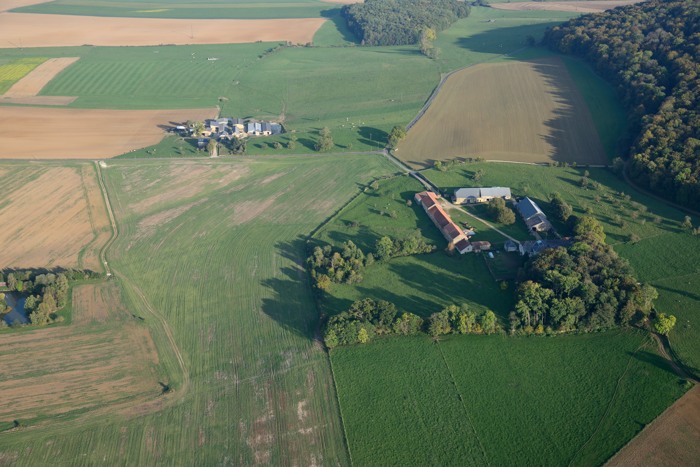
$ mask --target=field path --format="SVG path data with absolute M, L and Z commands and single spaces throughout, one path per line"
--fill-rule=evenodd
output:
M 170 344 L 182 373 L 182 385 L 180 388 L 180 398 L 186 394 L 190 384 L 190 375 L 181 352 L 173 336 L 172 330 L 163 316 L 152 307 L 140 288 L 124 275 L 110 267 L 106 258 L 107 249 L 112 245 L 118 236 L 119 232 L 118 227 L 104 179 L 101 169 L 100 162 L 95 161 L 99 183 L 105 202 L 113 232 L 112 236 L 99 253 L 103 265 L 108 276 L 113 274 L 121 280 L 126 285 L 136 293 L 143 303 L 146 310 L 155 318 Z

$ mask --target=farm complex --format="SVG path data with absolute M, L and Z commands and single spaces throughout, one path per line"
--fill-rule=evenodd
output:
M 660 138 L 635 133 L 652 106 L 585 61 L 545 46 L 541 38 L 585 13 L 625 15 L 637 1 L 485 2 L 394 0 L 152 1 L 110 0 L 8 0 L 0 5 L 0 272 L 0 466 L 77 465 L 578 465 L 690 465 L 697 459 L 700 302 L 700 216 L 630 183 L 637 166 L 623 160 L 631 146 Z M 651 78 L 665 62 L 641 50 L 628 70 L 642 70 L 663 116 L 689 96 L 667 98 Z M 669 40 L 661 22 L 654 33 L 641 28 L 623 40 L 649 36 L 645 46 Z M 635 21 L 662 5 L 643 3 Z M 690 138 L 682 160 L 692 160 Z

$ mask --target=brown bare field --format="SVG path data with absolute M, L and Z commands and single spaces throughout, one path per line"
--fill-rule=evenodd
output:
M 0 392 L 3 396 L 3 402 L 0 406 L 0 421 L 20 420 L 30 425 L 35 418 L 69 413 L 75 411 L 108 410 L 113 413 L 153 399 L 161 393 L 154 367 L 159 361 L 148 329 L 139 325 L 130 317 L 121 301 L 119 289 L 113 282 L 75 286 L 73 290 L 73 313 L 76 323 L 70 326 L 55 327 L 4 335 L 0 342 Z
M 606 164 L 607 158 L 586 103 L 561 60 L 556 57 L 527 62 L 510 62 L 478 65 L 459 71 L 448 78 L 425 113 L 409 131 L 395 155 L 414 167 L 430 166 L 433 161 L 461 157 L 481 157 L 490 160 L 537 163 L 556 161 L 574 162 L 588 164 Z
M 171 126 L 171 122 L 183 122 L 189 119 L 198 120 L 215 117 L 217 113 L 216 109 L 142 110 L 115 110 L 3 107 L 0 117 L 0 127 L 4 128 L 0 135 L 0 145 L 3 149 L 0 158 L 9 159 L 99 159 L 112 157 L 158 143 L 164 135 L 163 126 Z M 37 139 L 37 122 L 41 122 L 41 137 Z
M 196 44 L 217 44 L 277 41 L 288 41 L 305 44 L 312 41 L 314 34 L 327 19 L 319 18 L 243 20 L 221 19 L 194 20 L 182 19 L 123 18 L 14 13 L 5 12 L 0 14 L 0 48 L 14 48 L 21 43 L 22 47 L 55 47 L 88 45 L 101 46 L 141 46 L 171 44 L 175 45 Z
M 547 2 L 527 2 L 505 3 L 494 3 L 490 5 L 493 8 L 504 10 L 518 11 L 533 10 L 558 11 L 568 12 L 591 13 L 603 11 L 617 7 L 639 3 L 645 0 L 581 0 L 579 1 Z
M 649 425 L 635 438 L 609 461 L 607 466 L 653 466 L 658 467 L 673 466 L 684 467 L 698 464 L 700 457 L 700 386 L 697 385 L 687 393 Z
M 42 63 L 28 74 L 14 84 L 3 96 L 7 98 L 20 98 L 33 96 L 37 96 L 43 87 L 50 82 L 53 78 L 70 65 L 77 61 L 81 57 L 65 57 L 61 58 L 51 58 Z
M 0 230 L 0 268 L 13 267 L 51 267 L 82 268 L 100 271 L 99 250 L 111 235 L 108 219 L 95 171 L 91 164 L 67 167 L 3 164 L 0 168 L 0 176 L 3 181 L 3 201 L 0 205 L 0 218 L 4 227 Z

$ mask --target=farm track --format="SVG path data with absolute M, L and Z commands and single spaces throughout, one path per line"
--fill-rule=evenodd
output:
M 106 258 L 106 253 L 118 236 L 119 232 L 118 227 L 104 179 L 99 162 L 95 161 L 98 177 L 99 184 L 104 198 L 112 229 L 112 236 L 100 252 L 100 260 L 104 266 L 107 274 L 111 275 L 113 270 L 114 275 L 131 288 L 136 293 L 143 303 L 145 308 L 158 322 L 172 349 L 182 373 L 182 384 L 180 394 L 180 398 L 186 394 L 190 384 L 190 375 L 181 352 L 174 338 L 170 327 L 164 317 L 152 307 L 140 288 L 127 277 L 115 269 L 111 268 Z

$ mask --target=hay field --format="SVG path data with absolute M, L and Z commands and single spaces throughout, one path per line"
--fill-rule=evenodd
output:
M 92 163 L 61 167 L 48 165 L 0 164 L 0 178 L 2 182 L 2 201 L 0 205 L 0 217 L 3 227 L 0 231 L 0 268 L 15 267 L 49 267 L 82 268 L 101 271 L 98 255 L 99 250 L 112 234 Z
M 74 325 L 5 334 L 0 341 L 0 389 L 3 399 L 0 409 L 0 422 L 19 420 L 22 425 L 40 424 L 59 415 L 63 418 L 89 415 L 93 412 L 114 414 L 158 397 L 162 392 L 155 369 L 159 359 L 148 329 L 132 318 L 121 300 L 120 291 L 114 282 L 78 285 L 73 288 L 72 304 Z
M 638 3 L 645 0 L 598 0 L 580 1 L 525 2 L 507 3 L 494 3 L 490 5 L 493 8 L 502 10 L 519 11 L 529 11 L 533 10 L 546 11 L 555 11 L 585 13 L 593 13 L 603 11 L 617 7 Z
M 509 62 L 478 65 L 458 72 L 448 78 L 426 112 L 410 130 L 396 153 L 399 158 L 415 167 L 425 167 L 431 165 L 433 161 L 463 156 L 507 161 L 526 162 L 574 161 L 581 164 L 606 164 L 607 158 L 586 103 L 561 60 L 556 57 L 527 62 Z
M 176 45 L 191 44 L 221 44 L 263 41 L 287 41 L 304 44 L 313 40 L 313 35 L 326 20 L 325 18 L 277 19 L 243 20 L 223 19 L 190 20 L 186 19 L 115 18 L 0 12 L 0 48 L 31 47 L 59 47 L 88 45 L 99 46 L 140 46 L 170 44 Z
M 0 145 L 3 149 L 1 159 L 99 159 L 112 157 L 158 143 L 164 136 L 164 126 L 172 126 L 172 122 L 183 122 L 189 119 L 198 120 L 215 117 L 217 113 L 216 109 L 161 110 L 138 110 L 132 111 L 118 110 L 7 107 L 0 113 L 0 125 L 4 130 L 0 136 Z M 40 120 L 42 124 L 41 137 L 37 138 L 37 124 Z
M 633 440 L 612 458 L 606 465 L 612 467 L 638 465 L 669 466 L 688 466 L 696 464 L 700 456 L 700 386 L 696 386 L 680 399 L 649 425 Z

